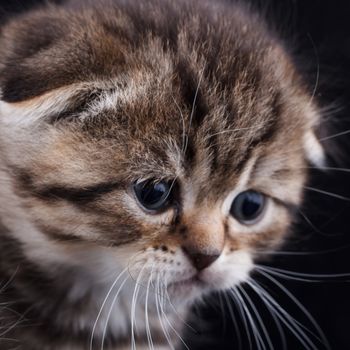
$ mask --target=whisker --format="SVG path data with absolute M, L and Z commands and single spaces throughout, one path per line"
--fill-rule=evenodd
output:
M 253 330 L 253 335 L 255 339 L 255 342 L 258 347 L 258 349 L 266 349 L 265 345 L 259 333 L 258 329 L 254 320 L 243 298 L 239 292 L 238 286 L 237 286 L 233 288 L 236 290 L 236 294 L 241 303 L 242 306 L 247 316 L 247 318 L 251 326 L 252 332 Z
M 285 350 L 287 349 L 287 342 L 285 334 L 281 324 L 273 309 L 265 300 L 261 295 L 259 291 L 259 285 L 253 286 L 255 285 L 251 282 L 254 282 L 250 277 L 247 282 L 247 285 L 251 287 L 252 289 L 256 294 L 263 302 L 270 314 L 273 319 L 279 333 L 282 345 L 282 348 Z
M 19 266 L 17 266 L 15 270 L 8 280 L 7 280 L 3 286 L 1 286 L 0 291 L 0 293 L 4 292 L 6 289 L 11 283 L 14 279 L 19 269 Z
M 136 313 L 136 303 L 138 296 L 140 287 L 139 282 L 139 281 L 142 277 L 144 269 L 145 269 L 146 265 L 144 265 L 139 273 L 139 274 L 136 281 L 132 298 L 131 309 L 131 346 L 132 350 L 136 349 L 135 333 L 136 323 L 135 319 Z
M 175 307 L 171 301 L 170 296 L 169 296 L 167 288 L 165 288 L 165 292 L 167 300 L 172 309 L 179 320 L 187 327 L 192 331 L 197 334 L 198 334 L 198 331 L 194 328 L 185 320 L 181 316 L 178 312 Z
M 20 343 L 20 340 L 13 338 L 1 337 L 1 340 L 9 341 L 13 342 Z M 14 349 L 19 349 L 17 348 L 16 348 Z
M 101 350 L 103 350 L 104 346 L 105 338 L 107 330 L 109 320 L 113 309 L 116 301 L 122 289 L 129 277 L 128 275 L 123 281 L 120 286 L 112 301 L 106 320 L 105 325 L 103 331 L 102 339 L 101 344 Z
M 313 230 L 319 234 L 325 236 L 331 236 L 333 235 L 329 234 L 323 232 L 319 229 L 313 223 L 304 212 L 300 209 L 298 209 L 298 211 L 302 217 L 305 221 L 311 228 Z
M 223 300 L 223 296 L 221 292 L 219 290 L 217 293 L 219 300 L 219 311 L 222 319 L 223 329 L 223 333 L 226 333 L 227 328 L 227 324 L 226 319 L 227 321 L 227 316 L 225 306 L 225 304 Z M 229 301 L 226 294 L 224 294 L 225 299 L 227 307 L 229 310 L 233 311 L 232 308 L 231 304 L 229 304 Z M 232 315 L 234 314 L 230 314 L 231 318 L 232 319 Z M 234 322 L 237 320 L 233 321 L 233 319 L 232 322 Z M 235 327 L 235 331 L 236 331 L 236 327 L 234 326 Z
M 93 348 L 93 341 L 94 335 L 97 325 L 98 322 L 103 310 L 106 303 L 112 291 L 122 275 L 127 271 L 127 268 L 125 268 L 116 278 L 112 284 L 105 297 L 103 301 L 101 306 L 94 323 L 93 326 L 91 334 L 90 341 L 89 349 L 92 350 Z
M 187 150 L 190 131 L 192 126 L 192 122 L 194 114 L 195 107 L 197 100 L 199 90 L 200 86 L 204 73 L 204 67 L 203 67 L 200 74 L 194 98 L 192 105 L 192 107 L 190 117 L 188 130 L 186 140 L 185 148 L 183 153 L 185 154 Z
M 132 261 L 132 259 L 136 258 L 137 256 L 142 254 L 144 252 L 140 251 L 138 252 L 128 259 L 127 266 L 126 268 L 130 277 L 135 283 L 137 282 L 137 278 L 135 279 L 132 274 L 130 270 L 130 265 Z M 141 261 L 137 260 L 133 262 L 135 263 L 134 264 L 138 263 L 139 262 Z
M 176 106 L 179 111 L 182 121 L 182 148 L 181 146 L 182 155 L 185 151 L 186 139 L 187 138 L 186 133 L 186 129 L 185 120 L 181 109 L 179 105 L 173 96 L 172 97 L 172 98 Z
M 266 270 L 263 271 L 268 271 L 276 276 L 283 278 L 287 280 L 297 281 L 304 282 L 317 283 L 324 282 L 321 280 L 312 280 L 304 278 L 297 277 L 286 275 L 284 275 L 280 273 L 272 271 Z
M 153 264 L 150 276 L 148 281 L 147 286 L 145 301 L 145 315 L 146 331 L 148 344 L 151 350 L 154 350 L 154 347 L 151 332 L 149 323 L 148 310 L 148 302 L 150 285 L 152 280 L 152 276 L 154 267 L 154 264 Z
M 247 336 L 249 345 L 249 349 L 252 349 L 252 340 L 251 336 L 250 331 L 247 320 L 246 315 L 242 306 L 240 300 L 236 295 L 236 293 L 235 289 L 232 288 L 230 291 L 231 291 L 231 296 L 237 308 L 238 309 L 242 319 Z
M 242 287 L 238 286 L 238 287 L 252 309 L 255 315 L 258 322 L 259 323 L 269 347 L 269 349 L 274 349 L 271 339 L 268 333 L 264 323 L 262 319 L 259 314 L 259 313 L 254 304 L 252 300 Z
M 19 318 L 12 324 L 3 328 L 7 328 L 1 333 L 0 332 L 0 337 L 2 337 L 9 333 L 11 330 L 17 327 L 25 320 L 26 320 L 26 315 L 30 310 L 30 308 L 23 313 L 24 314 L 19 314 Z M 17 312 L 16 314 L 18 314 Z
M 277 268 L 263 265 L 255 265 L 258 270 L 260 269 L 267 272 L 274 273 L 278 273 L 282 275 L 289 275 L 299 277 L 320 278 L 326 278 L 330 279 L 337 278 L 346 278 L 350 277 L 350 273 L 346 273 L 326 274 L 316 274 L 302 273 L 294 271 Z M 311 282 L 314 280 L 306 280 Z
M 310 255 L 311 256 L 315 255 L 330 254 L 345 250 L 350 248 L 350 245 L 345 245 L 343 246 L 331 249 L 324 250 L 318 251 L 306 251 L 302 252 L 298 251 L 285 251 L 259 250 L 255 251 L 255 254 L 263 254 L 274 255 L 299 256 L 306 257 Z
M 258 286 L 260 292 L 259 296 L 260 295 L 265 301 L 274 311 L 276 315 L 281 321 L 292 333 L 306 349 L 317 350 L 314 343 L 311 340 L 300 327 L 300 323 L 298 322 L 282 308 L 266 290 L 262 286 L 257 284 L 256 282 L 252 281 L 254 285 Z
M 346 135 L 350 133 L 350 129 L 344 131 L 328 136 L 324 137 L 320 139 L 319 140 L 319 141 L 323 141 L 334 138 L 341 136 Z
M 314 52 L 316 60 L 317 69 L 316 74 L 316 79 L 314 87 L 312 93 L 309 103 L 309 105 L 311 105 L 316 93 L 318 87 L 320 74 L 320 66 L 319 57 L 316 46 L 309 32 L 307 35 L 312 45 Z
M 160 277 L 158 272 L 157 285 L 156 287 L 157 293 L 155 293 L 156 299 L 156 308 L 159 321 L 165 337 L 169 345 L 171 350 L 175 350 L 174 346 L 173 345 L 169 334 L 167 330 L 164 325 L 160 311 L 160 296 L 161 298 L 160 291 Z
M 185 347 L 187 350 L 191 350 L 189 348 L 182 337 L 180 335 L 171 323 L 163 309 L 164 305 L 164 304 L 161 303 L 160 305 L 161 311 L 164 316 L 164 318 L 168 324 L 169 326 L 182 343 Z M 166 298 L 164 298 L 165 294 L 164 292 L 162 293 L 163 299 L 163 303 L 165 302 Z M 164 288 L 166 288 L 165 284 L 163 287 Z
M 235 332 L 236 333 L 239 346 L 239 350 L 242 350 L 242 341 L 238 325 L 235 315 L 230 302 L 225 292 L 224 296 L 226 303 L 227 306 L 229 310 L 229 313 L 231 317 L 233 324 L 234 324 Z M 220 297 L 220 302 L 222 303 L 221 299 Z M 224 310 L 223 306 L 222 309 Z M 220 296 L 222 295 L 220 294 L 219 294 Z M 224 319 L 225 321 L 225 316 Z
M 321 338 L 324 344 L 327 349 L 330 349 L 330 345 L 324 333 L 318 324 L 315 320 L 310 313 L 293 294 L 279 282 L 273 277 L 269 275 L 266 271 L 261 271 L 260 269 L 260 273 L 268 279 L 283 291 L 295 304 L 304 314 L 306 317 L 317 331 Z
M 167 193 L 165 197 L 165 201 L 166 200 L 168 199 L 170 195 L 174 185 L 175 185 L 176 179 L 177 181 L 178 176 L 175 176 L 175 177 L 172 182 Z
M 286 157 L 290 154 L 292 154 L 299 151 L 303 151 L 304 150 L 304 146 L 299 146 L 297 147 L 293 147 L 283 151 L 284 152 L 277 157 L 276 157 L 271 161 L 270 159 L 269 164 L 272 164 L 271 165 L 285 162 Z M 341 132 L 334 134 L 318 139 L 319 143 L 320 142 L 330 139 L 350 134 L 350 129 L 348 129 Z M 325 167 L 320 166 L 322 167 L 310 167 L 312 168 L 319 169 L 323 169 L 327 169 L 326 165 Z M 327 167 L 330 169 L 332 169 L 336 170 L 338 168 Z M 299 168 L 294 168 L 297 169 L 302 169 L 305 167 L 301 167 Z
M 307 186 L 303 186 L 305 189 L 322 194 L 335 198 L 347 201 L 350 201 L 350 198 L 337 194 L 323 190 L 312 187 Z
M 350 169 L 348 168 L 334 167 L 320 166 L 318 167 L 309 166 L 305 167 L 301 167 L 297 169 L 317 169 L 324 170 L 328 171 L 328 170 L 332 171 L 336 171 L 350 173 Z M 295 169 L 297 168 L 292 168 Z

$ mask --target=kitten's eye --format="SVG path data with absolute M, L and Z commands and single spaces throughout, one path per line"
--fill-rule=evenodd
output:
M 172 182 L 166 181 L 155 182 L 151 180 L 147 180 L 134 184 L 134 191 L 139 202 L 145 209 L 152 211 L 159 211 L 163 210 L 167 207 L 170 202 L 171 198 L 171 188 Z
M 265 205 L 266 201 L 266 197 L 261 193 L 252 190 L 248 190 L 239 194 L 234 200 L 231 206 L 230 213 L 233 217 L 237 219 L 241 223 L 247 225 L 254 224 L 260 217 L 263 212 Z

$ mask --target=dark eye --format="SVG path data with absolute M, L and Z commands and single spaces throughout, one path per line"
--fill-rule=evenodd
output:
M 145 180 L 145 181 L 134 183 L 134 191 L 139 202 L 145 209 L 152 211 L 160 211 L 166 209 L 170 202 L 171 198 L 172 182 L 166 181 L 162 181 L 156 182 L 153 180 Z
M 263 212 L 266 202 L 266 197 L 261 193 L 252 190 L 248 190 L 239 194 L 234 200 L 229 213 L 241 223 L 249 225 L 250 224 L 254 224 Z

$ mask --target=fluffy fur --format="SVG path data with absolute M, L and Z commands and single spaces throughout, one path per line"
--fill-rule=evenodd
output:
M 317 106 L 306 89 L 285 48 L 268 30 L 261 19 L 242 5 L 223 2 L 169 0 L 129 1 L 116 0 L 90 3 L 75 1 L 59 6 L 48 6 L 12 20 L 2 27 L 0 38 L 0 204 L 1 240 L 0 277 L 10 281 L 0 297 L 2 303 L 9 303 L 11 311 L 3 309 L 4 319 L 13 319 L 4 339 L 0 340 L 1 349 L 19 348 L 28 350 L 99 349 L 103 343 L 105 349 L 119 349 L 123 346 L 150 345 L 150 337 L 157 348 L 176 343 L 188 308 L 194 301 L 215 290 L 225 290 L 246 280 L 254 265 L 255 252 L 276 247 L 286 234 L 302 198 L 303 187 L 307 178 L 305 167 L 308 159 L 317 164 L 322 163 L 323 153 L 314 133 L 319 117 Z M 139 207 L 131 186 L 142 179 L 168 180 L 173 182 L 177 195 L 176 205 L 157 215 L 151 215 Z M 231 203 L 239 193 L 251 188 L 267 195 L 267 207 L 262 219 L 254 225 L 242 225 L 229 214 Z M 203 253 L 221 255 L 212 264 L 198 272 L 186 253 L 187 247 Z

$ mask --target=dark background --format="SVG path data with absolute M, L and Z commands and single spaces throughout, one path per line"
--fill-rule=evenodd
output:
M 330 344 L 330 349 L 341 350 L 350 350 L 350 172 L 336 170 L 320 171 L 312 169 L 310 186 L 346 197 L 341 199 L 325 194 L 307 190 L 306 198 L 293 234 L 280 254 L 274 254 L 272 260 L 263 262 L 263 264 L 307 274 L 326 274 L 349 273 L 349 277 L 303 277 L 314 282 L 277 279 L 295 295 L 310 312 L 323 330 Z M 319 75 L 316 93 L 316 97 L 325 110 L 325 120 L 320 131 L 320 137 L 324 138 L 350 129 L 350 1 L 313 0 L 277 0 L 271 1 L 255 0 L 251 1 L 264 15 L 273 29 L 285 40 L 286 46 L 294 55 L 296 63 L 308 83 L 312 92 Z M 189 328 L 186 342 L 191 349 L 260 349 L 253 339 L 250 347 L 244 323 L 239 316 L 239 310 L 232 301 L 228 308 L 224 295 L 216 295 L 205 303 L 204 307 L 194 310 L 206 323 L 199 327 L 197 322 L 192 322 L 197 335 Z M 309 331 L 317 335 L 317 331 L 303 313 L 280 288 L 257 272 L 252 276 L 266 288 L 287 312 L 306 326 L 309 330 L 302 328 L 315 345 L 303 346 L 285 326 L 284 330 L 289 349 L 325 349 L 323 342 L 318 340 Z M 327 139 L 323 143 L 330 151 L 328 166 L 336 168 L 350 168 L 350 133 Z M 283 343 L 273 319 L 260 299 L 246 286 L 245 291 L 255 304 L 271 336 L 275 349 L 283 349 Z M 0 22 L 11 14 L 24 11 L 43 1 L 35 0 L 16 0 L 6 1 L 0 0 Z M 230 314 L 230 308 L 237 319 L 236 326 Z M 256 311 L 248 306 L 254 318 Z M 238 327 L 240 335 L 240 341 L 235 331 Z M 266 349 L 271 350 L 265 338 Z M 256 319 L 258 329 L 263 330 Z

